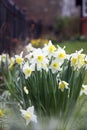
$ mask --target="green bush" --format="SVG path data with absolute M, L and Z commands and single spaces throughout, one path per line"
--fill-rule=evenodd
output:
M 62 40 L 60 39 L 69 39 L 73 37 L 73 36 L 77 37 L 75 36 L 79 35 L 80 31 L 80 18 L 76 17 L 59 17 L 56 19 L 55 25 L 55 29 L 56 37 L 57 35 L 58 39 Z

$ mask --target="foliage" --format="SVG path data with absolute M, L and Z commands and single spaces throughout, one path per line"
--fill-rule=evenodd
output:
M 0 129 L 1 127 L 5 130 L 45 130 L 43 129 L 48 130 L 61 130 L 59 129 L 64 130 L 84 130 L 82 129 L 86 130 L 87 128 L 86 122 L 87 120 L 87 112 L 86 108 L 84 112 L 84 108 L 87 107 L 86 101 L 87 103 L 87 97 L 83 96 L 84 97 L 79 100 L 78 101 L 78 102 L 75 108 L 72 113 L 70 113 L 66 119 L 56 117 L 52 116 L 51 116 L 49 120 L 49 118 L 44 116 L 39 118 L 38 119 L 37 123 L 30 123 L 29 126 L 26 127 L 26 126 L 23 119 L 21 117 L 20 110 L 19 112 L 19 107 L 18 103 L 9 101 L 10 102 L 4 102 L 4 101 L 3 99 L 1 103 L 0 101 L 0 109 L 1 107 L 2 106 L 4 113 L 4 118 L 2 120 L 4 124 L 2 124 L 4 126 L 1 126 L 1 123 L 0 125 Z M 1 116 L 0 119 L 1 121 Z M 84 101 L 86 102 L 83 102 Z
M 57 34 L 58 39 L 63 40 L 61 39 L 65 40 L 63 39 L 69 39 L 78 35 L 80 30 L 80 22 L 78 21 L 80 21 L 78 17 L 58 17 L 55 24 L 56 36 Z

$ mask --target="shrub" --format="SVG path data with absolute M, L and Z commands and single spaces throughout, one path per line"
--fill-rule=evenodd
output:
M 62 40 L 66 39 L 69 39 L 80 34 L 80 18 L 76 17 L 58 17 L 55 24 L 55 31 L 56 35 L 58 38 L 59 39 L 64 39 Z

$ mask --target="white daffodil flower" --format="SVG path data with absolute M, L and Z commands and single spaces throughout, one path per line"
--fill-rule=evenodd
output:
M 58 48 L 55 52 L 54 54 L 55 58 L 56 58 L 60 61 L 58 62 L 63 62 L 66 57 L 66 53 L 64 49 L 58 46 Z
M 2 54 L 1 56 L 1 60 L 4 62 L 6 62 L 6 58 L 8 56 L 6 54 Z
M 22 69 L 24 74 L 25 74 L 25 76 L 26 80 L 29 76 L 30 77 L 31 74 L 33 70 L 32 66 L 28 66 L 30 65 L 27 63 L 25 63 Z
M 26 86 L 24 86 L 24 91 L 28 96 L 29 92 Z
M 69 84 L 68 83 L 64 81 L 60 81 L 59 84 L 59 88 L 63 93 L 64 89 L 69 89 L 68 86 Z
M 21 65 L 23 62 L 23 57 L 22 59 L 23 53 L 22 51 L 20 54 L 21 55 L 15 55 L 16 63 Z
M 30 52 L 35 50 L 35 49 L 30 42 L 26 47 L 27 52 Z
M 38 71 L 43 69 L 47 69 L 47 68 L 49 61 L 47 58 L 48 57 L 45 57 L 42 51 L 43 50 L 39 48 L 33 52 L 33 57 L 31 61 L 30 59 L 30 64 L 36 65 L 37 67 L 37 69 Z
M 77 52 L 72 54 L 71 57 L 71 66 L 75 67 L 73 68 L 75 69 L 79 69 L 83 66 L 85 65 L 85 54 L 81 54 L 82 50 L 81 50 Z
M 20 110 L 23 117 L 26 121 L 26 125 L 27 125 L 31 122 L 29 121 L 32 121 L 36 123 L 37 121 L 37 117 L 34 113 L 34 106 L 29 107 L 27 110 L 20 109 L 22 110 Z
M 58 72 L 60 69 L 60 65 L 62 65 L 58 62 L 59 61 L 55 59 L 55 61 L 54 59 L 49 67 L 52 71 L 54 73 Z
M 56 49 L 56 47 L 51 43 L 53 42 L 49 41 L 48 46 L 48 51 L 49 53 L 53 53 Z
M 4 53 L 1 55 L 1 61 L 5 63 L 7 60 L 8 64 L 10 63 L 9 59 L 9 55 Z
M 34 57 L 33 52 L 31 52 L 25 56 L 25 59 L 27 59 L 32 62 L 32 61 Z
M 87 95 L 87 85 L 85 85 L 83 84 L 80 92 L 80 96 L 84 94 L 85 95 Z
M 49 41 L 48 46 L 46 43 L 43 49 L 42 50 L 45 56 L 48 56 L 49 60 L 51 58 L 56 50 L 56 48 L 52 43 L 52 41 Z
M 1 108 L 0 110 L 0 117 L 3 117 L 4 116 L 4 112 Z
M 15 62 L 15 58 L 13 57 L 11 57 L 10 60 L 9 69 L 13 69 L 12 68 Z
M 33 52 L 34 59 L 36 63 L 43 63 L 44 57 L 44 56 L 41 49 L 39 48 Z

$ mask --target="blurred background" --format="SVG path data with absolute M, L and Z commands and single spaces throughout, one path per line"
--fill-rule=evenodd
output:
M 0 53 L 9 53 L 9 55 L 12 51 L 15 52 L 19 45 L 27 45 L 27 43 L 33 39 L 49 39 L 54 41 L 52 42 L 57 42 L 61 43 L 68 40 L 69 41 L 81 40 L 86 39 L 87 31 L 87 1 L 85 0 L 72 0 L 74 1 L 66 0 L 20 0 L 0 0 Z

